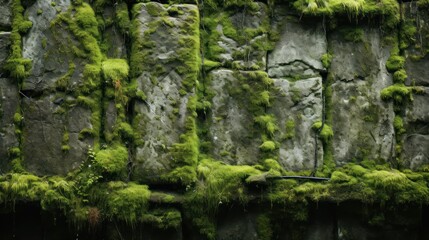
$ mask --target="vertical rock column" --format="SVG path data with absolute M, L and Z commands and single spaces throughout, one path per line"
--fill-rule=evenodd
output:
M 11 42 L 10 38 L 11 34 L 8 30 L 10 30 L 11 24 L 11 1 L 0 1 L 0 174 L 7 172 L 10 168 L 9 163 L 11 159 L 19 155 L 19 143 L 15 131 L 14 116 L 19 107 L 18 82 L 15 80 L 7 76 L 6 72 L 3 68 L 9 54 Z M 21 118 L 17 114 L 16 118 Z
M 22 81 L 22 110 L 23 116 L 22 139 L 23 165 L 28 171 L 41 175 L 49 175 L 64 174 L 78 167 L 80 163 L 86 159 L 88 149 L 97 141 L 99 133 L 100 109 L 99 105 L 101 92 L 99 88 L 100 76 L 101 54 L 97 42 L 99 35 L 97 23 L 93 9 L 86 3 L 74 6 L 67 0 L 54 0 L 50 1 L 37 1 L 27 8 L 25 14 L 34 25 L 23 38 L 23 57 L 32 60 L 32 67 L 27 78 Z
M 191 177 L 198 159 L 198 139 L 196 135 L 195 116 L 196 97 L 194 88 L 197 80 L 200 63 L 199 50 L 199 12 L 197 6 L 185 4 L 166 7 L 159 3 L 151 2 L 147 3 L 136 4 L 133 9 L 133 28 L 131 60 L 131 76 L 137 87 L 136 95 L 141 99 L 135 102 L 134 130 L 136 134 L 136 147 L 133 177 L 137 180 L 159 181 L 162 175 L 174 172 L 186 171 Z M 185 179 L 169 179 L 173 181 Z
M 267 5 L 260 3 L 250 3 L 249 6 L 237 6 L 234 10 L 227 8 L 217 11 L 210 9 L 206 10 L 203 20 L 202 35 L 204 54 L 204 69 L 207 77 L 202 80 L 204 85 L 204 96 L 206 101 L 210 102 L 210 108 L 205 115 L 204 129 L 201 135 L 203 150 L 211 157 L 216 160 L 233 165 L 253 165 L 261 163 L 265 158 L 277 158 L 278 148 L 273 138 L 277 128 L 275 119 L 266 112 L 271 106 L 275 92 L 273 82 L 264 71 L 266 67 L 266 55 L 269 44 L 268 40 L 269 18 Z
M 273 25 L 280 34 L 280 38 L 275 47 L 268 57 L 268 74 L 274 81 L 274 86 L 279 88 L 269 112 L 278 119 L 279 132 L 275 139 L 280 143 L 279 154 L 279 161 L 285 169 L 294 171 L 312 169 L 315 162 L 315 154 L 317 154 L 319 166 L 323 164 L 323 152 L 322 143 L 315 136 L 315 131 L 311 128 L 315 122 L 322 121 L 323 116 L 322 81 L 321 73 L 326 71 L 321 61 L 323 55 L 327 53 L 327 40 L 321 24 L 316 24 L 305 20 L 299 21 L 298 18 L 287 12 L 287 8 L 279 5 L 276 9 Z M 316 141 L 319 141 L 316 149 Z
M 409 46 L 405 51 L 406 60 L 405 63 L 405 69 L 408 77 L 405 82 L 405 85 L 414 88 L 413 101 L 409 101 L 406 106 L 403 122 L 403 126 L 405 133 L 402 138 L 403 150 L 401 156 L 404 161 L 405 166 L 415 170 L 423 165 L 429 164 L 429 71 L 429 43 L 428 39 L 429 29 L 429 7 L 420 6 L 415 2 L 404 3 L 404 19 L 405 17 L 404 31 L 409 30 L 412 36 L 404 36 L 404 41 L 408 41 Z
M 382 101 L 380 95 L 381 90 L 392 84 L 392 77 L 387 71 L 385 65 L 390 53 L 390 47 L 383 45 L 380 30 L 367 27 L 362 28 L 355 26 L 351 28 L 338 29 L 329 36 L 329 46 L 332 51 L 333 58 L 329 73 L 332 91 L 332 101 L 331 106 L 334 137 L 333 138 L 333 156 L 338 166 L 352 161 L 371 160 L 389 161 L 392 156 L 394 144 L 394 130 L 392 125 L 394 116 L 392 103 Z M 355 36 L 352 40 L 349 36 Z

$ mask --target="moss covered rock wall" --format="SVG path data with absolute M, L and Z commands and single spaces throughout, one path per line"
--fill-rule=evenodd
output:
M 421 211 L 429 204 L 428 55 L 428 2 L 423 0 L 415 2 L 334 0 L 324 1 L 301 0 L 257 2 L 253 1 L 168 1 L 0 0 L 0 202 L 5 204 L 5 212 L 13 212 L 16 204 L 24 208 L 28 202 L 48 216 L 59 216 L 76 227 L 77 231 L 88 228 L 99 229 L 119 223 L 118 234 L 129 226 L 139 226 L 133 236 L 149 229 L 146 237 L 153 238 L 150 232 L 155 229 L 172 239 L 233 239 L 242 232 L 246 232 L 245 239 L 319 239 L 317 233 L 327 238 L 354 239 L 352 234 L 368 227 L 352 221 L 342 207 L 328 207 L 338 214 L 327 227 L 333 231 L 324 231 L 317 221 L 327 216 L 311 215 L 315 204 L 373 204 L 365 218 L 370 227 L 398 225 L 417 229 L 424 222 L 412 220 L 421 216 L 410 210 L 411 217 L 399 223 L 386 221 L 388 215 L 409 203 Z M 281 179 L 286 176 L 322 177 L 324 181 Z M 248 206 L 258 209 L 248 214 L 241 211 Z M 372 232 L 367 235 L 356 235 L 358 239 L 370 239 Z M 300 234 L 307 227 L 313 229 L 311 234 Z

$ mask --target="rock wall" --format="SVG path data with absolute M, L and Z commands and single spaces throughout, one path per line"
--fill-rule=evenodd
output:
M 409 203 L 429 204 L 428 174 L 429 152 L 429 81 L 428 4 L 422 0 L 416 2 L 368 1 L 352 5 L 345 1 L 314 2 L 297 0 L 286 3 L 247 1 L 155 1 L 0 0 L 0 190 L 0 202 L 30 201 L 39 202 L 44 210 L 60 211 L 68 218 L 91 225 L 103 222 L 110 226 L 117 220 L 123 225 L 139 223 L 139 231 L 153 228 L 164 229 L 167 239 L 235 239 L 239 235 L 244 239 L 297 239 L 371 239 L 392 234 L 378 235 L 356 222 L 344 208 L 329 207 L 339 215 L 331 218 L 315 212 L 315 223 L 304 217 L 307 203 L 356 201 L 383 205 L 390 201 L 399 205 Z M 224 206 L 245 205 L 250 202 L 264 208 L 247 213 L 235 208 L 230 211 Z M 283 229 L 289 223 L 312 228 L 311 232 L 301 235 L 291 228 Z M 306 180 L 331 180 L 323 183 L 279 179 L 293 176 Z M 275 209 L 289 207 L 286 219 L 275 215 Z M 368 224 L 387 224 L 383 216 L 383 220 L 371 215 Z M 400 224 L 416 228 L 420 222 Z M 282 224 L 271 227 L 273 219 Z

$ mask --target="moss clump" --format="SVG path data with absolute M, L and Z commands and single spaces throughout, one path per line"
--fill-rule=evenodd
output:
M 408 77 L 405 70 L 403 69 L 396 71 L 393 76 L 393 79 L 394 83 L 401 84 L 403 84 L 407 78 Z
M 333 57 L 333 55 L 329 53 L 326 53 L 322 55 L 321 59 L 320 59 L 324 68 L 329 68 L 331 64 Z
M 244 204 L 248 201 L 248 195 L 244 184 L 244 180 L 251 175 L 257 175 L 262 172 L 250 166 L 235 166 L 225 165 L 224 163 L 213 161 L 209 159 L 204 159 L 199 164 L 197 168 L 198 177 L 202 180 L 195 186 L 195 190 L 188 193 L 186 197 L 185 203 L 187 214 L 192 215 L 193 223 L 200 229 L 200 233 L 204 235 L 209 239 L 215 239 L 215 229 L 214 220 L 219 206 L 230 202 L 236 200 Z
M 125 178 L 127 173 L 126 171 L 126 167 L 128 160 L 128 152 L 126 148 L 122 146 L 110 146 L 109 148 L 101 150 L 97 152 L 95 158 L 95 162 L 100 169 L 102 169 L 102 172 L 107 174 L 107 175 L 120 177 L 121 178 Z
M 285 124 L 285 130 L 286 132 L 284 138 L 287 139 L 291 139 L 295 137 L 295 121 L 293 120 L 288 120 Z
M 174 228 L 176 229 L 180 227 L 182 222 L 181 214 L 179 210 L 173 209 L 155 209 L 153 210 L 152 210 L 148 213 L 143 214 L 141 218 L 142 222 L 148 223 L 155 227 L 159 229 L 165 229 Z
M 13 121 L 16 126 L 21 126 L 22 122 L 24 118 L 19 112 L 18 112 L 14 114 Z
M 412 94 L 411 96 L 412 91 L 411 87 L 408 87 L 403 84 L 395 84 L 386 88 L 381 91 L 381 98 L 384 100 L 394 100 L 396 104 L 397 103 L 400 104 L 405 100 L 403 99 L 407 99 L 411 100 L 412 98 Z
M 277 147 L 275 142 L 273 141 L 264 141 L 259 147 L 262 151 L 267 152 L 275 150 Z
M 260 115 L 262 116 L 255 117 L 254 120 L 257 123 L 270 135 L 272 136 L 278 129 L 278 127 L 276 124 L 276 120 L 274 116 L 275 115 Z
M 0 188 L 1 188 L 0 201 L 5 202 L 10 201 L 14 204 L 18 200 L 22 200 L 26 201 L 31 200 L 33 201 L 40 200 L 43 195 L 49 188 L 49 184 L 44 180 L 36 176 L 29 174 L 25 174 L 13 173 L 1 177 L 1 181 Z
M 331 0 L 320 2 L 312 0 L 297 0 L 293 2 L 293 7 L 301 13 L 306 15 L 315 16 L 341 17 L 345 16 L 349 16 L 350 20 L 353 18 L 358 19 L 366 17 L 371 17 L 378 16 L 382 19 L 385 26 L 392 29 L 400 21 L 399 12 L 399 5 L 397 1 L 391 0 L 386 0 L 378 1 L 370 0 L 366 1 L 362 0 Z
M 116 10 L 115 14 L 116 22 L 116 23 L 123 34 L 129 34 L 131 23 L 127 4 L 124 2 L 117 4 L 115 11 Z
M 396 134 L 400 134 L 398 135 L 405 133 L 406 130 L 405 130 L 402 118 L 399 116 L 395 116 L 393 124 Z
M 84 4 L 78 6 L 75 8 L 76 12 L 74 16 L 76 22 L 80 28 L 86 32 L 90 33 L 92 36 L 97 37 L 99 36 L 98 25 L 97 19 L 95 18 L 95 14 L 93 10 L 89 4 L 83 3 Z
M 185 186 L 189 187 L 190 186 L 197 181 L 197 175 L 196 171 L 195 166 L 180 166 L 175 168 L 170 172 L 162 176 L 162 179 L 168 181 L 166 182 L 175 183 L 180 183 Z
M 389 72 L 393 72 L 392 73 L 401 69 L 403 69 L 405 61 L 404 57 L 397 55 L 391 55 L 387 61 L 386 63 L 386 67 Z
M 312 126 L 312 129 L 318 132 L 319 132 L 319 139 L 320 137 L 322 141 L 326 142 L 333 137 L 333 131 L 331 127 L 325 123 L 324 125 L 323 123 L 323 129 L 321 129 L 322 127 L 322 123 L 321 121 L 317 121 L 319 122 L 315 122 Z
M 127 184 L 120 182 L 111 182 L 107 185 L 111 192 L 108 194 L 106 202 L 107 213 L 107 217 L 111 219 L 116 219 L 124 221 L 129 224 L 133 224 L 141 220 L 141 215 L 147 211 L 149 203 L 150 193 L 148 186 L 136 184 L 131 182 Z
M 124 80 L 128 78 L 129 71 L 129 67 L 127 62 L 123 59 L 108 59 L 102 63 L 102 71 L 104 79 L 111 81 L 113 85 L 113 83 L 118 80 Z
M 21 0 L 12 0 L 12 30 L 10 40 L 11 38 L 11 52 L 5 64 L 4 65 L 4 69 L 9 73 L 11 77 L 21 80 L 29 76 L 32 65 L 30 59 L 22 58 L 22 39 L 21 34 L 25 34 L 32 26 L 32 22 L 25 19 L 23 13 L 24 13 L 24 9 L 21 3 Z

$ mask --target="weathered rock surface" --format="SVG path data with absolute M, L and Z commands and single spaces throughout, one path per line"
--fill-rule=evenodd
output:
M 15 147 L 19 147 L 18 139 L 15 133 L 14 115 L 17 111 L 19 107 L 19 101 L 18 86 L 13 79 L 0 78 L 0 174 L 8 171 L 10 166 L 8 166 L 9 160 L 9 151 Z
M 216 70 L 210 73 L 211 83 L 211 89 L 215 94 L 212 100 L 212 111 L 210 119 L 211 121 L 208 133 L 209 140 L 212 146 L 211 152 L 216 159 L 233 165 L 254 164 L 261 160 L 258 146 L 262 144 L 260 135 L 255 127 L 254 116 L 246 106 L 253 100 L 244 92 L 237 96 L 230 93 L 235 89 L 239 89 L 242 87 L 234 72 L 230 70 Z
M 375 160 L 389 160 L 393 153 L 394 137 L 394 132 L 392 124 L 394 116 L 392 103 L 383 102 L 380 98 L 380 90 L 392 84 L 392 80 L 385 67 L 385 63 L 389 56 L 389 49 L 381 45 L 381 36 L 376 29 L 364 29 L 364 37 L 363 42 L 349 42 L 343 39 L 340 32 L 333 33 L 329 42 L 334 57 L 329 71 L 333 78 L 332 91 L 332 119 L 334 135 L 333 142 L 335 162 L 340 165 L 352 161 L 357 161 L 368 158 Z
M 4 29 L 8 29 L 11 27 L 12 13 L 11 9 L 12 5 L 12 0 L 0 0 L 0 30 Z
M 136 41 L 145 43 L 146 47 L 140 49 L 134 46 L 132 54 L 143 56 L 143 71 L 137 78 L 137 87 L 146 97 L 144 102 L 136 102 L 134 111 L 136 115 L 134 121 L 135 129 L 138 133 L 138 145 L 136 150 L 134 174 L 137 178 L 150 178 L 157 177 L 171 169 L 173 162 L 170 150 L 174 144 L 180 142 L 180 135 L 185 133 L 185 121 L 187 117 L 191 116 L 188 112 L 187 106 L 189 98 L 194 95 L 192 87 L 184 85 L 196 83 L 196 75 L 192 75 L 187 64 L 196 65 L 200 63 L 197 54 L 193 54 L 200 44 L 198 38 L 193 38 L 198 31 L 198 8 L 194 5 L 172 5 L 166 8 L 161 4 L 153 3 L 140 4 L 140 10 L 134 20 L 138 27 L 139 31 Z M 180 14 L 171 13 L 173 8 L 179 9 Z M 152 13 L 153 9 L 156 9 L 156 13 Z M 154 23 L 159 24 L 154 28 Z
M 10 38 L 10 32 L 0 32 L 0 78 L 4 74 L 2 70 L 3 65 L 5 62 L 9 54 L 9 48 L 11 43 Z
M 415 29 L 414 36 L 410 36 L 411 40 L 406 39 L 409 43 L 409 47 L 405 50 L 407 58 L 405 66 L 407 72 L 408 78 L 406 82 L 406 85 L 429 86 L 429 65 L 429 58 L 428 54 L 429 46 L 429 9 L 420 7 L 419 9 L 417 2 L 407 2 L 403 4 L 404 8 L 404 20 L 406 24 L 405 27 L 408 28 L 414 27 Z M 404 29 L 404 31 L 409 30 L 410 29 Z
M 415 134 L 411 134 L 406 136 L 404 140 L 403 151 L 402 155 L 405 162 L 405 166 L 415 170 L 422 166 L 422 165 L 429 164 L 429 135 Z
M 303 79 L 319 75 L 320 71 L 326 70 L 323 66 L 321 60 L 322 56 L 327 52 L 327 42 L 326 35 L 321 23 L 308 22 L 304 20 L 301 22 L 295 17 L 289 14 L 286 7 L 280 6 L 276 8 L 273 26 L 280 34 L 280 38 L 277 42 L 275 47 L 268 57 L 268 73 L 270 77 L 276 78 L 287 77 Z
M 83 71 L 83 67 L 89 60 L 77 57 L 74 53 L 79 49 L 84 49 L 79 42 L 67 28 L 66 24 L 60 22 L 53 25 L 51 23 L 61 12 L 65 12 L 70 6 L 70 0 L 60 0 L 54 2 L 57 4 L 51 4 L 51 1 L 37 1 L 26 9 L 26 14 L 33 25 L 27 34 L 23 37 L 23 57 L 32 60 L 32 67 L 30 76 L 23 81 L 22 90 L 38 91 L 51 90 L 57 88 L 65 88 L 70 91 L 76 89 L 83 80 L 81 75 Z M 59 80 L 67 74 L 67 81 L 64 83 Z
M 318 139 L 318 149 L 316 151 L 315 137 L 315 132 L 311 126 L 316 122 L 322 120 L 322 110 L 323 106 L 322 99 L 322 78 L 318 77 L 314 78 L 306 79 L 295 81 L 289 81 L 285 79 L 274 79 L 274 84 L 279 90 L 271 108 L 267 111 L 274 115 L 278 121 L 279 133 L 276 134 L 276 140 L 280 142 L 279 153 L 279 161 L 284 168 L 288 170 L 295 170 L 310 169 L 314 167 L 315 153 L 317 151 L 318 159 L 318 166 L 323 165 L 323 152 L 322 143 Z
M 429 70 L 429 58 L 428 54 L 429 45 L 428 41 L 429 27 L 428 9 L 420 7 L 414 2 L 408 2 L 403 4 L 404 8 L 404 28 L 414 29 L 414 35 L 407 39 L 408 47 L 405 51 L 406 58 L 405 65 L 406 72 L 408 77 L 404 84 L 410 86 L 414 86 L 423 90 L 422 93 L 413 94 L 413 101 L 408 101 L 406 105 L 404 120 L 405 132 L 402 137 L 403 150 L 400 156 L 405 166 L 415 170 L 422 166 L 429 163 L 429 100 Z
M 23 120 L 23 141 L 22 145 L 24 164 L 27 170 L 39 175 L 44 175 L 65 174 L 71 170 L 77 168 L 86 158 L 88 148 L 92 146 L 93 138 L 88 137 L 81 133 L 82 130 L 91 130 L 93 127 L 91 123 L 91 110 L 85 107 L 78 105 L 72 105 L 68 110 L 64 108 L 65 103 L 64 99 L 71 101 L 70 97 L 49 95 L 39 99 L 23 98 L 22 102 Z M 63 146 L 68 146 L 69 149 L 64 149 Z M 63 135 L 68 134 L 68 139 L 69 140 Z
M 266 32 L 269 25 L 269 20 L 268 9 L 266 5 L 262 3 L 258 3 L 257 10 L 243 9 L 238 9 L 231 11 L 219 12 L 207 18 L 216 19 L 216 24 L 207 26 L 215 29 L 206 29 L 212 32 L 208 44 L 208 56 L 214 58 L 212 60 L 220 61 L 223 66 L 239 69 L 264 70 L 266 65 L 266 49 L 263 48 L 268 44 L 267 34 Z
M 422 165 L 429 164 L 429 97 L 429 87 L 421 87 L 424 89 L 424 93 L 414 94 L 413 99 L 414 100 L 407 103 L 404 120 L 406 132 L 403 137 L 403 151 L 400 157 L 403 159 L 405 166 L 415 170 L 422 166 Z

